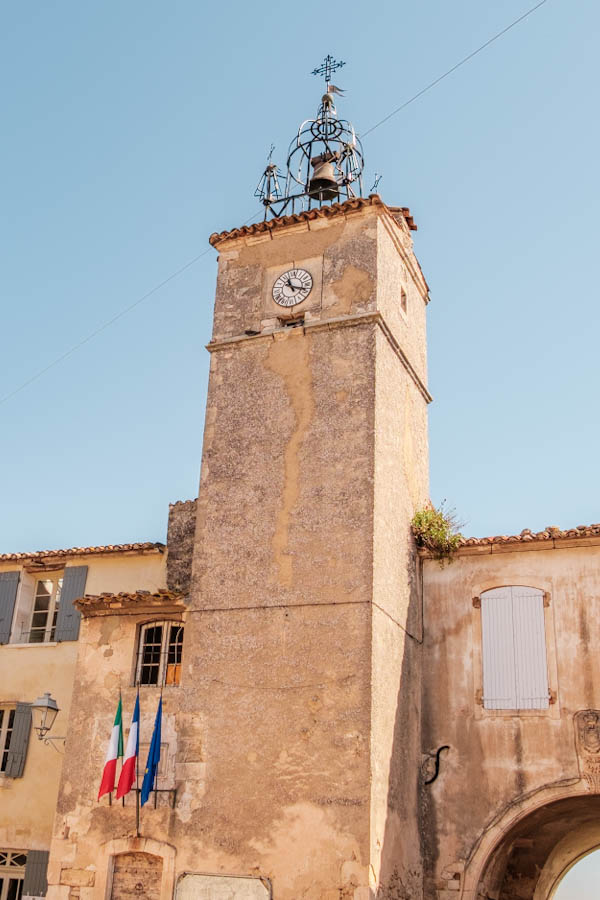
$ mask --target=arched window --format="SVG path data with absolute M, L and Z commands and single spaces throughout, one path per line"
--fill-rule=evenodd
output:
M 547 709 L 549 704 L 549 694 L 545 634 L 544 605 L 544 592 L 539 589 L 521 586 L 507 586 L 489 590 L 481 594 L 481 604 L 483 656 L 483 706 L 487 709 Z
M 163 621 L 156 621 L 142 626 L 140 630 L 137 658 L 135 683 L 141 685 L 176 685 L 180 684 L 183 634 L 184 627 L 181 622 Z

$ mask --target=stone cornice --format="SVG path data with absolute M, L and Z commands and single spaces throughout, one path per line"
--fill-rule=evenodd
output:
M 432 398 L 423 382 L 398 343 L 381 313 L 377 311 L 372 313 L 364 313 L 322 320 L 318 319 L 306 322 L 297 328 L 302 328 L 304 334 L 339 328 L 358 326 L 370 323 L 376 324 L 382 331 L 394 351 L 427 403 L 432 402 Z M 205 346 L 210 353 L 229 348 L 252 341 L 272 341 L 284 332 L 288 332 L 289 328 L 282 327 L 277 329 L 268 330 L 255 335 L 244 335 L 227 338 L 217 339 Z

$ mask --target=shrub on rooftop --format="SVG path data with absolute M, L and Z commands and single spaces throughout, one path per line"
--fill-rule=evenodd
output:
M 454 509 L 447 509 L 443 500 L 438 509 L 431 503 L 416 512 L 411 523 L 417 546 L 428 550 L 443 568 L 446 563 L 451 563 L 461 543 L 462 535 L 459 530 L 462 524 L 457 519 Z

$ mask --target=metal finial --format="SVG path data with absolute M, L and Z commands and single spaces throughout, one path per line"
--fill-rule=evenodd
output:
M 258 198 L 265 207 L 265 221 L 273 203 L 281 198 L 281 191 L 278 180 L 278 176 L 282 174 L 279 170 L 276 163 L 272 162 L 272 156 L 276 146 L 272 143 L 267 158 L 267 164 L 255 191 L 254 196 Z
M 330 81 L 332 73 L 346 64 L 344 61 L 337 61 L 329 54 L 328 54 L 321 65 L 313 70 L 311 74 L 316 75 L 323 75 L 327 86 Z

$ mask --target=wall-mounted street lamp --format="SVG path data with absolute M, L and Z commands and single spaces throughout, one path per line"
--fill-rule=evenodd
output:
M 57 715 L 60 710 L 56 702 L 49 692 L 45 692 L 43 696 L 36 699 L 31 705 L 33 725 L 39 739 L 48 745 L 53 745 L 52 742 L 60 741 L 65 742 L 66 738 L 57 736 L 47 737 L 47 733 L 49 732 L 53 725 Z

